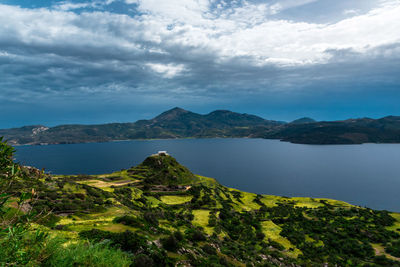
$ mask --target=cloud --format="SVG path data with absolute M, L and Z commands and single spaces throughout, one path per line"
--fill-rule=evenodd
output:
M 54 6 L 54 8 L 63 11 L 67 11 L 84 8 L 91 6 L 91 4 L 89 3 L 77 3 L 65 2 L 61 2 Z
M 355 15 L 359 14 L 360 11 L 356 9 L 345 9 L 343 12 L 344 15 Z
M 184 65 L 180 64 L 179 65 L 169 64 L 164 65 L 166 64 L 151 63 L 147 63 L 146 66 L 150 67 L 150 69 L 151 69 L 157 73 L 162 74 L 163 77 L 168 78 L 172 78 L 179 75 L 180 74 L 185 70 Z
M 306 87 L 314 88 L 315 84 L 328 83 L 338 79 L 343 83 L 360 82 L 361 75 L 367 75 L 365 81 L 400 83 L 398 78 L 393 76 L 400 67 L 398 62 L 400 35 L 400 3 L 392 1 L 384 1 L 368 12 L 332 23 L 315 23 L 271 18 L 274 13 L 315 2 L 310 0 L 298 1 L 282 1 L 270 3 L 245 1 L 235 1 L 181 0 L 162 1 L 150 0 L 124 0 L 133 10 L 130 16 L 97 9 L 73 13 L 75 9 L 92 6 L 93 2 L 78 3 L 63 2 L 56 7 L 30 9 L 7 5 L 0 5 L 0 73 L 0 96 L 4 97 L 12 92 L 18 92 L 18 101 L 32 101 L 32 99 L 63 98 L 95 95 L 106 98 L 123 96 L 148 95 L 186 97 L 222 97 L 231 94 L 256 95 L 270 92 L 302 90 Z
M 288 9 L 305 5 L 318 1 L 320 0 L 281 0 L 271 5 L 270 8 L 272 14 L 276 14 L 284 10 Z

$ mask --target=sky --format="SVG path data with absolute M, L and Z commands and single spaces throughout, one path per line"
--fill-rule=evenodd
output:
M 218 108 L 258 115 L 268 119 L 289 121 L 306 116 L 319 120 L 333 120 L 364 117 L 378 118 L 388 115 L 400 115 L 400 0 L 161 0 L 95 0 L 91 1 L 17 0 L 0 0 L 0 129 L 39 124 L 50 126 L 74 123 L 90 124 L 112 122 L 131 122 L 140 119 L 149 119 L 166 110 L 178 106 L 204 115 Z

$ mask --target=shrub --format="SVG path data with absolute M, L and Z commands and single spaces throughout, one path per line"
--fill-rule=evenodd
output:
M 101 241 L 106 239 L 110 240 L 112 245 L 117 245 L 123 250 L 132 252 L 136 252 L 142 247 L 146 247 L 146 241 L 144 237 L 140 236 L 136 233 L 130 231 L 126 231 L 121 233 L 115 233 L 107 231 L 104 231 L 96 229 L 91 229 L 93 230 L 83 231 L 79 233 L 80 238 L 85 238 L 96 241 Z
M 283 251 L 285 249 L 284 246 L 277 242 L 269 239 L 268 241 L 269 245 L 281 251 Z
M 180 231 L 178 231 L 174 233 L 175 238 L 179 241 L 181 241 L 185 238 L 184 237 Z
M 132 265 L 134 267 L 150 267 L 154 266 L 154 261 L 148 256 L 144 254 L 138 254 L 134 259 Z
M 163 248 L 169 251 L 176 252 L 179 247 L 179 242 L 176 238 L 174 234 L 171 235 L 164 239 L 161 239 L 161 242 L 163 246 Z
M 256 236 L 257 240 L 263 240 L 265 238 L 265 234 L 263 232 L 259 231 L 257 233 L 256 231 Z
M 149 211 L 144 213 L 144 217 L 145 221 L 146 221 L 150 224 L 156 226 L 158 226 L 158 217 L 159 217 L 157 213 Z
M 80 266 L 93 266 L 106 267 L 110 266 L 121 267 L 130 266 L 131 262 L 127 253 L 125 253 L 118 249 L 112 248 L 105 243 L 99 243 L 93 244 L 89 242 L 78 242 L 80 243 L 68 245 L 65 249 L 61 246 L 57 249 L 55 253 L 50 256 L 43 264 L 43 266 L 55 266 L 59 267 Z
M 137 218 L 133 216 L 125 215 L 123 216 L 114 218 L 114 220 L 112 220 L 116 223 L 119 223 L 130 226 L 137 227 L 141 227 L 143 225 L 141 221 Z
M 31 182 L 36 180 L 31 179 L 29 172 L 27 172 L 17 164 L 13 164 L 14 149 L 0 138 L 0 266 L 13 266 L 30 265 L 34 266 L 41 259 L 43 254 L 47 254 L 46 250 L 54 247 L 50 244 L 48 246 L 44 243 L 48 241 L 47 235 L 43 232 L 39 231 L 35 233 L 30 233 L 30 222 L 39 219 L 30 211 L 23 210 L 24 205 L 31 207 L 35 199 L 34 197 L 36 190 L 33 189 L 33 185 L 38 185 Z M 10 208 L 7 204 L 11 197 L 16 197 L 16 207 Z
M 398 242 L 393 242 L 390 244 L 388 246 L 385 250 L 392 255 L 396 257 L 400 257 L 400 241 L 396 241 Z
M 39 219 L 37 222 L 48 227 L 55 227 L 57 222 L 60 221 L 60 217 L 57 216 L 51 213 Z
M 38 231 L 34 233 L 30 232 L 22 226 L 11 227 L 8 234 L 0 237 L 0 266 L 25 266 L 23 265 L 35 266 L 39 265 L 43 259 L 47 258 L 51 255 L 58 249 L 59 249 L 64 241 L 60 239 L 56 238 L 51 239 L 43 232 Z
M 193 242 L 201 241 L 205 241 L 206 239 L 205 235 L 198 229 L 191 228 L 186 231 L 185 234 L 187 238 L 187 239 Z
M 202 250 L 206 253 L 210 255 L 216 255 L 217 253 L 216 249 L 212 246 L 208 244 L 205 244 L 202 248 Z

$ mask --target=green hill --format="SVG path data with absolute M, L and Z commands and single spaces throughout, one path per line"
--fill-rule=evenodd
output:
M 293 143 L 310 144 L 351 144 L 374 143 L 400 143 L 400 116 L 389 116 L 379 119 L 372 119 L 368 118 L 356 119 L 350 119 L 342 121 L 325 121 L 309 123 L 290 123 L 277 128 L 268 132 L 257 132 L 259 133 L 258 137 L 279 139 L 284 141 L 288 141 Z
M 304 118 L 300 118 L 295 120 L 289 123 L 293 124 L 297 124 L 312 123 L 317 122 L 313 119 L 308 117 L 302 117 Z
M 95 266 L 108 266 L 100 263 L 112 255 L 117 255 L 123 262 L 119 263 L 115 260 L 115 266 L 211 266 L 321 266 L 325 264 L 332 266 L 400 266 L 400 214 L 359 207 L 337 200 L 296 197 L 290 198 L 249 193 L 225 187 L 213 179 L 193 174 L 169 155 L 152 155 L 138 166 L 109 174 L 77 176 L 50 176 L 35 169 L 15 166 L 18 171 L 14 183 L 3 191 L 12 196 L 0 210 L 2 229 L 6 229 L 7 219 L 12 214 L 23 216 L 37 212 L 34 220 L 30 220 L 28 229 L 22 236 L 30 241 L 19 245 L 18 250 L 30 256 L 28 263 L 36 260 L 35 266 L 59 266 L 51 263 L 69 260 L 76 266 L 86 266 L 93 259 L 85 253 L 85 247 L 91 251 L 98 246 Z M 0 231 L 0 255 L 17 241 L 10 241 L 8 231 Z M 34 192 L 34 197 L 21 203 L 17 200 L 23 192 Z M 2 168 L 2 180 L 12 176 L 12 169 Z M 49 234 L 38 243 L 36 235 L 38 230 Z M 55 238 L 62 238 L 62 242 L 55 247 L 48 244 Z M 13 255 L 11 249 L 6 256 L 0 257 L 0 264 L 6 264 L 7 255 Z M 35 254 L 31 252 L 34 248 L 47 253 Z M 19 203 L 26 208 L 16 212 Z M 17 228 L 9 223 L 8 228 Z M 5 164 L 11 164 L 9 158 Z
M 389 116 L 378 119 L 363 118 L 359 119 L 350 119 L 342 121 L 316 121 L 306 117 L 287 123 L 264 119 L 254 115 L 237 113 L 225 110 L 217 110 L 204 115 L 199 114 L 176 107 L 161 114 L 150 120 L 140 120 L 133 123 L 114 123 L 94 125 L 63 125 L 52 127 L 47 127 L 40 125 L 9 129 L 0 129 L 0 136 L 4 136 L 10 145 L 37 144 L 63 144 L 93 142 L 106 142 L 116 140 L 156 139 L 191 138 L 238 138 L 245 137 L 254 138 L 277 139 L 294 143 L 309 144 L 350 144 L 373 143 L 400 143 L 400 116 Z
M 266 120 L 257 116 L 246 114 L 242 114 L 229 111 L 219 110 L 203 115 L 192 112 L 176 107 L 161 114 L 150 120 L 142 120 L 132 123 L 116 123 L 93 125 L 61 125 L 53 127 L 46 127 L 41 125 L 24 127 L 11 129 L 0 129 L 0 136 L 5 136 L 9 143 L 13 145 L 32 144 L 63 144 L 93 142 L 105 142 L 115 140 L 150 139 L 156 138 L 161 139 L 196 137 L 245 137 L 250 136 L 254 127 L 265 129 L 282 124 L 279 122 Z
M 152 155 L 144 160 L 141 164 L 128 170 L 128 173 L 135 174 L 144 178 L 142 183 L 148 186 L 157 185 L 188 185 L 193 183 L 197 180 L 195 175 L 192 173 L 185 167 L 181 165 L 172 157 L 168 155 Z

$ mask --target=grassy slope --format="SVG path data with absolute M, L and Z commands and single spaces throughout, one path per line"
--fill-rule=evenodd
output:
M 297 197 L 291 198 L 249 193 L 221 186 L 214 179 L 192 174 L 187 170 L 169 158 L 161 164 L 157 163 L 158 158 L 153 158 L 151 161 L 133 168 L 110 174 L 69 177 L 65 176 L 54 177 L 46 183 L 59 194 L 53 203 L 73 203 L 71 199 L 77 196 L 92 203 L 92 207 L 56 213 L 60 219 L 50 228 L 52 233 L 74 239 L 78 238 L 78 233 L 86 230 L 97 229 L 116 233 L 128 230 L 141 234 L 149 240 L 156 241 L 176 231 L 184 233 L 197 227 L 206 234 L 214 245 L 219 247 L 218 253 L 225 256 L 228 261 L 239 265 L 243 263 L 257 261 L 261 262 L 269 252 L 272 256 L 266 260 L 278 265 L 278 258 L 287 263 L 299 257 L 299 262 L 308 262 L 303 259 L 305 253 L 307 258 L 314 257 L 307 251 L 306 246 L 323 247 L 330 237 L 304 230 L 295 222 L 298 216 L 311 223 L 322 220 L 334 227 L 345 220 L 359 224 L 362 232 L 376 226 L 376 218 L 384 216 L 370 211 L 372 218 L 364 220 L 357 215 L 365 209 L 337 200 Z M 398 259 L 384 250 L 389 243 L 370 242 L 375 255 L 383 255 L 392 260 Z M 395 233 L 400 233 L 400 214 L 390 213 L 396 222 L 382 228 Z M 248 255 L 250 250 L 243 255 L 238 255 L 233 251 L 230 255 L 229 248 L 230 244 L 248 249 L 253 247 L 256 255 Z M 124 215 L 132 216 L 141 222 L 137 225 L 130 225 L 113 220 Z M 146 213 L 159 214 L 164 213 L 152 227 L 144 218 Z M 297 242 L 287 225 L 291 225 L 305 236 L 305 241 Z M 250 234 L 255 236 L 258 231 L 265 235 L 253 244 L 245 238 Z M 169 252 L 168 255 L 178 261 L 188 257 L 183 254 Z M 198 251 L 197 245 L 190 242 L 185 245 L 189 250 Z M 330 262 L 329 256 L 321 256 L 322 259 L 314 258 L 310 260 Z M 364 261 L 360 255 L 357 259 L 362 263 L 372 262 L 373 258 L 369 257 Z M 162 173 L 173 180 L 171 184 L 166 180 L 160 178 Z M 182 173 L 183 177 L 173 177 Z M 250 216 L 254 222 L 247 221 Z M 60 199 L 66 196 L 70 200 Z M 328 221 L 320 216 L 327 216 Z M 154 168 L 154 163 L 160 167 Z M 216 222 L 212 223 L 214 217 Z M 242 228 L 231 228 L 238 226 Z

